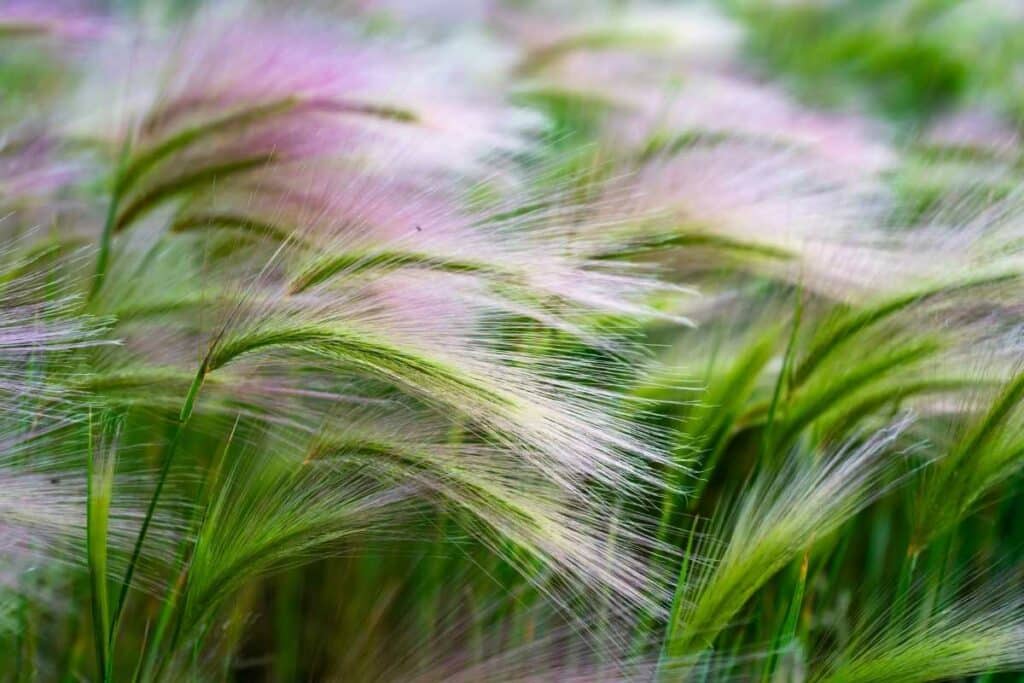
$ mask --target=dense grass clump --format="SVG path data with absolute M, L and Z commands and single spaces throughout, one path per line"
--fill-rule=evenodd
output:
M 1018 77 L 1024 15 L 1006 3 L 772 3 L 492 2 L 190 3 L 141 0 L 114 5 L 19 1 L 0 5 L 0 673 L 11 681 L 526 681 L 861 681 L 1014 680 L 1024 668 L 1024 495 L 1024 388 L 1021 287 L 1024 276 Z

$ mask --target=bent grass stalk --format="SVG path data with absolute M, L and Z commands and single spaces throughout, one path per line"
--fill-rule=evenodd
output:
M 1010 283 L 1022 278 L 1018 272 L 1006 272 L 973 276 L 951 283 L 943 283 L 927 288 L 922 288 L 881 303 L 869 308 L 841 316 L 836 324 L 825 328 L 825 333 L 820 335 L 794 371 L 793 376 L 793 386 L 799 386 L 804 383 L 818 366 L 853 340 L 860 334 L 908 309 L 913 305 L 926 303 L 943 295 L 961 294 L 980 287 Z
M 114 609 L 108 638 L 112 648 L 144 544 L 172 464 L 194 409 L 200 390 L 209 374 L 242 355 L 270 347 L 294 346 L 308 348 L 325 345 L 333 346 L 335 351 L 344 349 L 356 364 L 394 378 L 402 377 L 402 368 L 430 379 L 454 382 L 455 388 L 485 391 L 493 398 L 507 400 L 491 393 L 469 378 L 460 378 L 448 369 L 422 358 L 369 343 L 364 339 L 315 326 L 301 326 L 272 330 L 241 337 L 230 342 L 222 342 L 219 337 L 215 340 L 197 370 L 181 407 L 171 439 L 166 450 L 156 484 L 145 513 L 121 586 L 119 597 Z
M 880 456 L 905 427 L 899 424 L 853 450 L 847 447 L 823 461 L 808 464 L 795 457 L 787 469 L 759 477 L 737 502 L 735 511 L 719 519 L 716 527 L 722 536 L 720 547 L 715 549 L 708 565 L 689 586 L 677 586 L 676 590 L 687 590 L 688 594 L 671 615 L 666 635 L 666 653 L 674 658 L 698 654 L 711 646 L 717 636 L 760 587 L 795 558 L 843 524 L 881 494 L 879 478 L 890 466 Z
M 122 209 L 122 204 L 132 188 L 153 169 L 176 154 L 211 137 L 226 133 L 236 134 L 252 126 L 261 124 L 290 112 L 301 106 L 317 108 L 336 113 L 349 113 L 415 124 L 419 119 L 415 113 L 397 107 L 336 100 L 311 100 L 298 97 L 285 97 L 278 100 L 259 104 L 226 114 L 207 122 L 186 128 L 131 158 L 131 136 L 125 136 L 114 175 L 114 183 L 101 236 L 94 277 L 89 291 L 88 300 L 94 299 L 102 287 L 108 267 L 113 236 L 162 202 L 176 195 L 208 185 L 213 182 L 250 171 L 273 162 L 277 154 L 269 153 L 224 162 L 189 172 L 156 185 Z

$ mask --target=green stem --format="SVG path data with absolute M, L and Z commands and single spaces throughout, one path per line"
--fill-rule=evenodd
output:
M 209 364 L 209 356 L 202 361 L 189 389 L 178 417 L 174 433 L 168 446 L 153 494 L 151 498 L 137 538 L 133 550 L 121 587 L 119 598 L 113 616 L 112 625 L 109 636 L 111 649 L 115 640 L 121 616 L 148 531 L 172 463 L 186 426 L 192 414 L 196 398 L 208 372 Z
M 777 409 L 782 395 L 783 389 L 789 385 L 788 377 L 795 353 L 803 309 L 803 303 L 802 288 L 797 288 L 796 293 L 795 311 L 791 331 L 783 361 L 773 392 L 767 419 L 762 436 L 762 457 L 768 457 L 773 445 L 772 438 Z
M 689 586 L 691 563 L 695 550 L 694 544 L 697 536 L 698 518 L 694 517 L 687 544 L 680 566 L 669 614 L 669 621 L 665 629 L 658 658 L 654 680 L 660 680 L 666 663 L 686 652 L 680 637 L 686 593 Z
M 899 624 L 904 617 L 904 611 L 909 601 L 909 597 L 918 561 L 922 548 L 912 542 L 907 549 L 907 553 L 902 563 L 899 581 L 897 588 L 897 593 L 890 621 L 895 624 Z
M 86 513 L 86 534 L 88 569 L 90 578 L 94 641 L 97 653 L 97 664 L 103 681 L 111 681 L 113 677 L 113 660 L 108 638 L 111 628 L 108 589 L 108 539 L 110 512 L 116 469 L 115 448 L 108 444 L 98 454 L 94 444 L 94 427 L 90 410 L 88 426 L 87 498 Z M 111 426 L 115 430 L 111 433 L 116 442 L 119 424 L 104 419 L 102 429 L 105 435 Z
M 782 629 L 777 635 L 775 643 L 763 673 L 762 680 L 767 681 L 771 680 L 779 663 L 780 656 L 783 650 L 788 650 L 796 638 L 798 622 L 803 605 L 808 573 L 809 561 L 809 551 L 805 551 L 803 555 L 799 569 L 798 577 L 791 601 L 787 611 Z
M 92 301 L 99 292 L 103 285 L 108 267 L 113 234 L 122 197 L 124 193 L 124 175 L 123 171 L 130 149 L 130 138 L 126 137 L 122 146 L 115 176 L 115 180 L 100 241 L 95 270 L 87 301 Z
M 926 623 L 932 615 L 936 606 L 940 603 L 943 596 L 943 590 L 947 583 L 947 576 L 953 553 L 953 536 L 952 532 L 948 532 L 931 545 L 930 551 L 932 558 L 930 563 L 931 569 L 931 579 L 927 594 L 921 605 L 921 622 Z

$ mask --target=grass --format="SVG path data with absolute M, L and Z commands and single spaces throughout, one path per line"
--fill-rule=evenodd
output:
M 508 681 L 1018 681 L 1024 670 L 1022 427 L 1020 103 L 1011 86 L 1024 18 L 995 2 L 968 13 L 948 2 L 651 4 L 598 1 L 575 13 L 556 3 L 496 3 L 483 15 L 399 2 L 301 12 L 275 4 L 199 5 L 145 1 L 106 12 L 28 4 L 0 8 L 0 41 L 15 61 L 1 67 L 0 219 L 0 676 L 13 681 Z

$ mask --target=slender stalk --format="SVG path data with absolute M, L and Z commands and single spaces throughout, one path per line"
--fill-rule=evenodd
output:
M 906 606 L 909 601 L 909 594 L 912 588 L 915 573 L 922 548 L 915 543 L 911 543 L 908 547 L 906 554 L 902 563 L 895 601 L 891 616 L 891 622 L 896 623 L 905 618 Z
M 178 595 L 183 593 L 187 570 L 182 570 L 177 578 L 169 596 L 165 599 L 158 616 L 150 648 L 148 654 L 143 657 L 143 663 L 140 668 L 142 673 L 142 680 L 153 680 L 157 677 L 152 673 L 157 665 L 157 655 L 159 646 L 162 642 L 178 606 Z M 172 656 L 171 652 L 168 657 Z
M 792 599 L 788 607 L 783 625 L 777 636 L 761 680 L 769 681 L 775 673 L 780 657 L 781 651 L 789 649 L 796 637 L 797 627 L 801 610 L 803 605 L 809 566 L 809 551 L 805 551 L 801 560 L 797 581 L 793 591 Z
M 673 656 L 673 652 L 675 649 L 673 641 L 677 636 L 681 628 L 681 621 L 684 604 L 685 594 L 689 586 L 690 574 L 690 562 L 695 550 L 694 544 L 697 536 L 698 518 L 695 517 L 688 539 L 686 548 L 681 563 L 675 586 L 672 602 L 669 613 L 669 622 L 666 626 L 660 649 L 656 671 L 655 680 L 660 680 L 661 672 L 665 663 Z
M 147 650 L 147 646 L 149 637 L 149 625 L 148 621 L 143 634 L 142 644 L 140 648 L 141 652 L 131 679 L 131 683 L 137 683 L 140 679 L 141 673 L 145 659 L 144 654 Z
M 802 317 L 803 305 L 802 288 L 798 288 L 795 293 L 796 297 L 794 318 L 782 365 L 774 388 L 767 419 L 762 436 L 761 451 L 762 457 L 768 457 L 773 444 L 772 439 L 777 410 L 784 387 L 789 385 L 788 376 L 795 353 L 797 339 Z
M 95 270 L 87 301 L 92 301 L 100 291 L 104 282 L 108 268 L 111 246 L 121 202 L 125 188 L 125 178 L 124 167 L 129 155 L 130 147 L 130 137 L 126 136 L 120 154 L 115 179 L 100 241 Z
M 113 619 L 109 638 L 112 647 L 116 638 L 117 631 L 134 575 L 149 528 L 178 447 L 193 410 L 198 394 L 208 372 L 209 364 L 209 356 L 207 356 L 200 365 L 183 403 L 171 440 L 168 446 L 153 494 L 151 498 L 132 552 L 131 558 L 122 581 L 119 598 L 113 614 Z
M 207 473 L 197 497 L 198 504 L 190 522 L 196 541 L 188 548 L 187 540 L 183 541 L 180 552 L 182 568 L 161 609 L 151 647 L 145 656 L 142 668 L 142 680 L 155 680 L 159 679 L 164 667 L 172 657 L 181 634 L 186 613 L 189 607 L 188 596 L 189 581 L 191 577 L 191 562 L 201 540 L 200 533 L 213 496 L 212 490 L 220 478 L 223 464 L 232 445 L 239 421 L 237 416 L 235 422 L 229 434 L 225 445 Z M 168 657 L 159 658 L 159 651 L 169 627 L 170 639 L 167 647 Z
M 954 547 L 952 533 L 946 533 L 930 546 L 930 558 L 929 569 L 930 579 L 927 593 L 921 603 L 920 609 L 921 621 L 925 622 L 931 617 L 936 606 L 940 601 L 947 586 L 949 568 Z
M 110 681 L 112 669 L 108 637 L 110 626 L 109 601 L 107 587 L 107 538 L 113 475 L 113 458 L 105 459 L 98 473 L 96 469 L 96 455 L 93 436 L 93 427 L 90 414 L 88 441 L 86 528 L 87 558 L 91 587 L 91 602 L 94 636 L 98 669 L 103 681 Z

